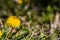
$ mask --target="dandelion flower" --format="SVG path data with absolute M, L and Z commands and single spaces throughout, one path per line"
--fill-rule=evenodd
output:
M 20 19 L 15 16 L 11 16 L 7 19 L 6 24 L 7 26 L 11 27 L 16 28 L 20 27 L 21 21 L 19 20 Z
M 0 29 L 0 37 L 1 37 L 3 33 L 2 32 Z
M 23 0 L 16 0 L 14 1 L 18 4 L 22 4 L 23 2 Z

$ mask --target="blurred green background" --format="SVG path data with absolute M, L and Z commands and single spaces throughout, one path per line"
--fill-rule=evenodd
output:
M 24 34 L 25 35 L 24 37 L 23 36 L 19 36 L 18 39 L 16 39 L 16 40 L 55 40 L 56 39 L 57 40 L 57 39 L 60 40 L 59 38 L 60 36 L 59 34 L 60 34 L 60 28 L 58 29 L 58 28 L 54 29 L 54 32 L 52 34 L 50 33 L 50 30 L 51 30 L 51 23 L 54 23 L 55 20 L 56 19 L 56 16 L 58 14 L 60 15 L 59 13 L 60 13 L 60 0 L 22 0 L 22 3 L 21 4 L 18 4 L 18 2 L 16 0 L 0 0 L 0 17 L 2 20 L 3 21 L 3 24 L 8 17 L 12 15 L 18 16 L 21 19 L 21 24 L 25 29 L 22 30 L 21 32 L 25 32 L 25 29 L 29 30 L 29 31 L 27 31 L 27 34 Z M 15 40 L 15 39 L 11 39 L 11 40 Z M 51 35 L 53 35 L 51 36 Z M 60 27 L 60 26 L 59 26 Z M 53 31 L 53 30 L 52 30 Z M 51 34 L 51 35 L 50 34 Z M 17 37 L 16 37 L 17 38 Z

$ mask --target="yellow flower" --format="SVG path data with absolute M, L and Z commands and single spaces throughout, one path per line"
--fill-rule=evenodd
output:
M 15 0 L 17 4 L 22 4 L 23 2 L 23 0 Z
M 2 32 L 0 29 L 0 37 L 1 37 L 3 33 Z
M 15 16 L 11 16 L 7 19 L 6 24 L 7 26 L 11 27 L 16 28 L 20 27 L 21 21 L 19 20 L 20 19 Z

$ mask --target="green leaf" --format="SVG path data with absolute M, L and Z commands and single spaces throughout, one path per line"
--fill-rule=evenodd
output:
M 45 34 L 41 32 L 40 37 L 41 38 L 45 36 Z

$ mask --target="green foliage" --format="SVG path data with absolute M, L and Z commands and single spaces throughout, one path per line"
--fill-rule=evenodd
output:
M 52 35 L 52 39 L 50 40 L 55 40 L 57 37 L 57 33 L 55 31 Z
M 55 38 L 57 38 L 57 33 L 56 32 L 53 32 L 52 36 L 49 35 L 49 37 L 47 37 L 50 32 L 49 32 L 51 28 L 50 24 L 48 22 L 51 22 L 54 21 L 55 12 L 57 11 L 57 12 L 60 12 L 60 1 L 59 0 L 22 0 L 23 2 L 22 4 L 18 4 L 15 2 L 15 0 L 0 0 L 0 17 L 2 19 L 3 22 L 2 23 L 3 23 L 2 25 L 3 25 L 3 28 L 1 28 L 3 32 L 3 34 L 2 37 L 0 38 L 0 40 L 55 40 Z M 21 24 L 22 25 L 21 28 L 16 29 L 16 32 L 15 33 L 12 33 L 12 30 L 10 30 L 10 28 L 5 27 L 4 23 L 5 23 L 5 20 L 8 16 L 15 15 L 15 16 L 18 16 L 21 19 Z M 43 24 L 45 24 L 44 22 L 46 22 L 47 24 L 46 24 L 47 27 L 46 28 L 46 30 L 48 31 L 47 33 L 44 32 L 45 29 L 44 29 Z M 48 27 L 47 25 L 49 25 Z M 41 29 L 43 29 L 43 31 Z M 41 30 L 42 32 L 40 32 Z M 17 34 L 17 33 L 19 33 Z M 49 29 L 49 30 L 48 30 Z M 49 33 L 48 33 L 49 32 Z M 46 35 L 47 34 L 47 35 Z M 6 39 L 7 38 L 7 39 Z

